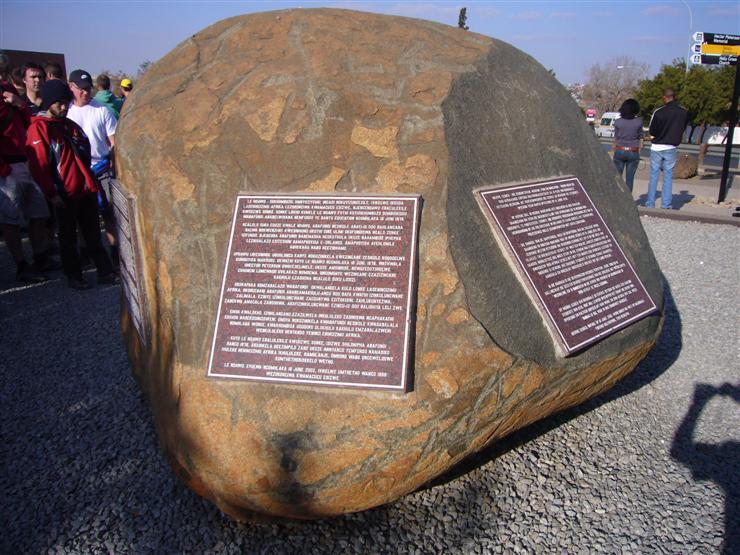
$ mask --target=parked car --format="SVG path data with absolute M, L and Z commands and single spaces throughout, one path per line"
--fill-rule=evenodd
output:
M 704 134 L 703 142 L 712 145 L 722 145 L 726 144 L 726 139 L 729 128 L 726 126 L 721 127 L 717 126 L 713 126 L 707 128 Z M 740 127 L 736 127 L 733 134 L 733 145 L 736 145 L 740 144 Z
M 614 138 L 614 122 L 621 117 L 619 112 L 605 112 L 601 117 L 598 124 L 595 128 L 595 132 L 597 136 L 601 137 Z

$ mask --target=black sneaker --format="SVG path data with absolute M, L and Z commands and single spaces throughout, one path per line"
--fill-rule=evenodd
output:
M 68 287 L 77 290 L 87 290 L 92 288 L 92 285 L 87 282 L 84 278 L 68 278 Z
M 104 276 L 100 276 L 96 279 L 99 285 L 114 285 L 120 283 L 119 277 L 115 273 L 111 273 Z
M 16 276 L 17 281 L 28 283 L 42 283 L 48 281 L 48 278 L 40 272 L 36 271 L 24 261 L 24 262 L 18 264 Z

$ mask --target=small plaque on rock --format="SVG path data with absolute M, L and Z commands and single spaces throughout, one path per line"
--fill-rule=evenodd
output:
M 475 194 L 500 246 L 529 295 L 540 311 L 560 354 L 567 356 L 656 311 L 656 306 L 577 177 L 570 176 L 544 181 L 478 189 Z
M 129 314 L 142 342 L 147 345 L 147 336 L 144 318 L 146 301 L 143 286 L 141 255 L 136 229 L 136 212 L 135 199 L 117 180 L 113 180 L 111 187 L 111 197 L 110 202 L 115 214 L 119 249 L 120 276 L 123 291 Z
M 244 195 L 237 198 L 207 376 L 300 384 L 406 390 L 413 325 L 417 237 L 420 203 L 419 196 L 293 195 Z

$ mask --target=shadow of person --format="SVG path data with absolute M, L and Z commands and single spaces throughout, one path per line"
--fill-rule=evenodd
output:
M 683 190 L 677 193 L 673 193 L 671 201 L 671 209 L 678 210 L 686 204 L 692 201 L 696 195 L 690 194 L 688 190 Z M 636 205 L 641 206 L 645 206 L 647 201 L 648 194 L 643 192 L 636 200 Z M 658 191 L 656 194 L 656 207 L 660 205 L 660 200 L 662 197 L 662 192 Z
M 679 192 L 672 195 L 671 204 L 671 208 L 677 210 L 681 208 L 695 198 L 696 195 L 690 194 L 688 190 L 683 190 Z
M 673 459 L 689 468 L 695 481 L 711 480 L 722 488 L 725 496 L 725 535 L 723 547 L 723 554 L 740 553 L 740 474 L 737 469 L 740 465 L 740 441 L 731 440 L 716 444 L 694 441 L 693 436 L 700 414 L 711 399 L 717 396 L 726 396 L 740 404 L 740 387 L 727 383 L 719 387 L 706 384 L 696 384 L 691 407 L 676 431 L 670 452 Z

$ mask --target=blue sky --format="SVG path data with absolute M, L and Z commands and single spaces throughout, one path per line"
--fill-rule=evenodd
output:
M 377 2 L 373 1 L 313 2 L 273 2 L 181 0 L 167 1 L 68 1 L 0 0 L 0 48 L 65 53 L 68 70 L 82 68 L 95 74 L 104 69 L 134 73 L 142 61 L 158 59 L 188 37 L 218 20 L 235 15 L 286 8 L 337 7 L 427 19 L 456 26 L 460 7 L 467 7 L 470 30 L 506 41 L 530 54 L 546 67 L 554 70 L 562 83 L 585 81 L 588 68 L 596 63 L 604 63 L 618 56 L 630 56 L 638 62 L 649 64 L 651 76 L 664 64 L 688 54 L 691 31 L 740 34 L 740 2 L 736 0 L 598 1 L 547 1 Z

